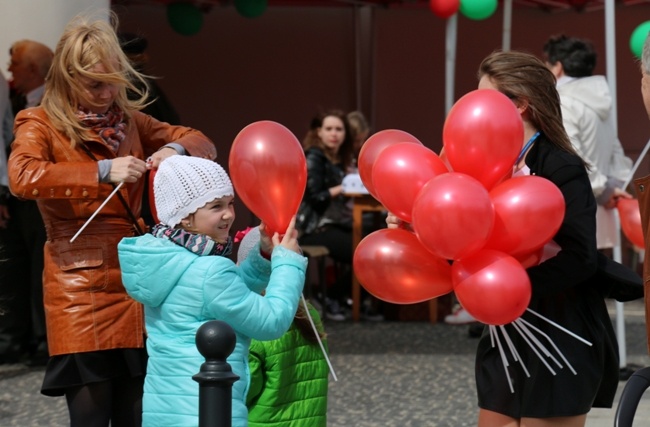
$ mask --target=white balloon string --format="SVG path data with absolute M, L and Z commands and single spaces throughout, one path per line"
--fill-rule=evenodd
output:
M 318 331 L 309 311 L 307 303 L 303 295 L 301 295 L 301 299 L 306 313 L 317 339 L 319 345 L 326 361 L 328 365 L 331 374 L 332 374 L 334 381 L 338 381 L 336 374 L 328 356 L 327 352 L 321 340 L 319 331 Z
M 503 335 L 509 346 L 515 360 L 519 362 L 526 376 L 530 379 L 530 374 L 523 360 L 517 351 L 504 326 L 502 325 L 500 328 Z
M 522 337 L 538 357 L 546 366 L 553 375 L 556 375 L 556 373 L 553 369 L 535 347 L 533 343 L 529 340 L 525 333 L 521 330 L 519 325 L 515 322 L 512 323 L 513 327 L 517 330 Z
M 538 313 L 534 311 L 529 308 L 525 309 L 531 313 L 542 319 L 559 329 L 578 340 L 586 344 L 587 345 L 592 346 L 592 343 L 563 327 L 549 319 Z
M 81 233 L 94 218 L 101 210 L 113 196 L 117 193 L 124 183 L 123 181 L 118 184 L 105 200 L 83 225 L 74 236 L 69 240 L 71 244 Z
M 527 325 L 530 328 L 534 330 L 538 333 L 546 338 L 548 342 L 552 345 L 555 350 L 572 372 L 575 376 L 577 373 L 571 364 L 557 346 L 551 339 L 548 335 L 521 317 L 518 321 L 520 321 Z
M 514 393 L 514 390 L 508 369 L 509 364 L 501 343 L 498 337 L 498 332 L 495 326 L 489 325 L 490 330 L 490 334 L 494 336 L 501 359 L 504 366 L 504 371 L 505 371 L 511 393 Z
M 563 365 L 556 359 L 543 343 L 537 339 L 527 326 L 527 325 L 521 322 L 517 324 L 521 327 L 521 329 L 545 356 L 550 359 L 556 364 L 558 368 L 562 369 Z

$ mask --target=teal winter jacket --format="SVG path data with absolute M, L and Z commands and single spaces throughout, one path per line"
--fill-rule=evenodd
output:
M 303 336 L 294 321 L 288 332 L 278 339 L 270 341 L 252 341 L 249 355 L 251 383 L 247 398 L 247 403 L 249 410 L 249 427 L 326 427 L 328 384 L 329 369 L 324 355 L 318 343 L 309 341 Z M 322 323 L 317 311 L 310 307 L 310 313 L 319 331 L 323 331 Z M 327 341 L 323 340 L 324 346 L 327 350 Z
M 208 320 L 224 320 L 236 331 L 236 347 L 227 360 L 238 377 L 232 389 L 232 427 L 247 427 L 247 411 L 245 400 L 249 383 L 248 353 L 251 339 L 269 340 L 279 338 L 288 329 L 295 314 L 305 279 L 306 258 L 279 246 L 274 249 L 270 262 L 261 256 L 258 246 L 241 266 L 236 266 L 230 259 L 220 256 L 199 256 L 173 242 L 148 235 L 126 238 L 117 245 L 124 286 L 130 296 L 144 305 L 149 359 L 144 387 L 143 408 L 143 427 L 182 426 L 198 426 L 198 384 L 192 378 L 205 360 L 196 348 L 195 335 L 198 328 Z M 265 297 L 259 294 L 266 288 Z

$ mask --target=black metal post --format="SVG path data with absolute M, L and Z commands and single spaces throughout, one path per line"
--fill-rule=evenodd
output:
M 231 367 L 226 360 L 235 348 L 236 338 L 234 330 L 226 322 L 215 320 L 204 323 L 196 332 L 196 344 L 199 351 L 207 361 L 201 365 L 200 372 L 192 377 L 199 385 L 199 427 L 232 427 L 232 384 L 240 378 L 233 373 Z

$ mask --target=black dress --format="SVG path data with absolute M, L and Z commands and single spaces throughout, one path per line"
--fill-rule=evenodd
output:
M 557 375 L 551 372 L 511 324 L 504 326 L 531 377 L 527 377 L 520 363 L 513 360 L 512 352 L 506 347 L 503 354 L 508 358 L 508 368 L 514 392 L 510 388 L 499 349 L 492 346 L 490 335 L 484 332 L 478 346 L 475 371 L 479 404 L 481 408 L 516 418 L 529 417 L 538 418 L 575 416 L 585 414 L 593 407 L 611 407 L 618 384 L 618 348 L 616 338 L 604 299 L 605 295 L 598 281 L 598 253 L 596 247 L 596 204 L 587 174 L 578 157 L 560 150 L 542 135 L 527 154 L 526 163 L 532 174 L 549 179 L 562 191 L 566 206 L 565 218 L 554 240 L 562 249 L 555 257 L 527 270 L 531 281 L 533 293 L 529 308 L 590 342 L 591 346 L 581 342 L 536 316 L 527 312 L 521 317 L 548 335 L 576 371 L 575 375 L 559 356 L 548 341 L 541 339 L 563 367 L 559 368 L 550 358 L 544 357 Z

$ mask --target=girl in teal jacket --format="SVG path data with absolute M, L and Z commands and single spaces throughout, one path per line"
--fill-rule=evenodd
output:
M 266 340 L 278 339 L 291 326 L 305 279 L 306 259 L 300 255 L 293 220 L 281 241 L 277 234 L 271 239 L 263 232 L 260 241 L 245 262 L 237 267 L 227 256 L 233 247 L 229 232 L 235 217 L 233 204 L 234 194 L 231 182 L 223 168 L 209 160 L 186 156 L 172 156 L 161 163 L 154 180 L 154 193 L 157 213 L 161 223 L 154 227 L 151 234 L 122 240 L 118 247 L 124 285 L 130 296 L 144 305 L 149 359 L 144 389 L 143 408 L 143 426 L 198 426 L 198 385 L 192 378 L 205 360 L 198 352 L 195 342 L 196 331 L 206 321 L 216 319 L 226 321 L 236 331 L 236 347 L 227 360 L 239 378 L 232 387 L 232 427 L 246 427 L 248 415 L 245 402 L 249 381 L 248 352 L 251 338 Z M 259 295 L 266 287 L 266 297 Z M 262 255 L 270 253 L 270 261 Z

